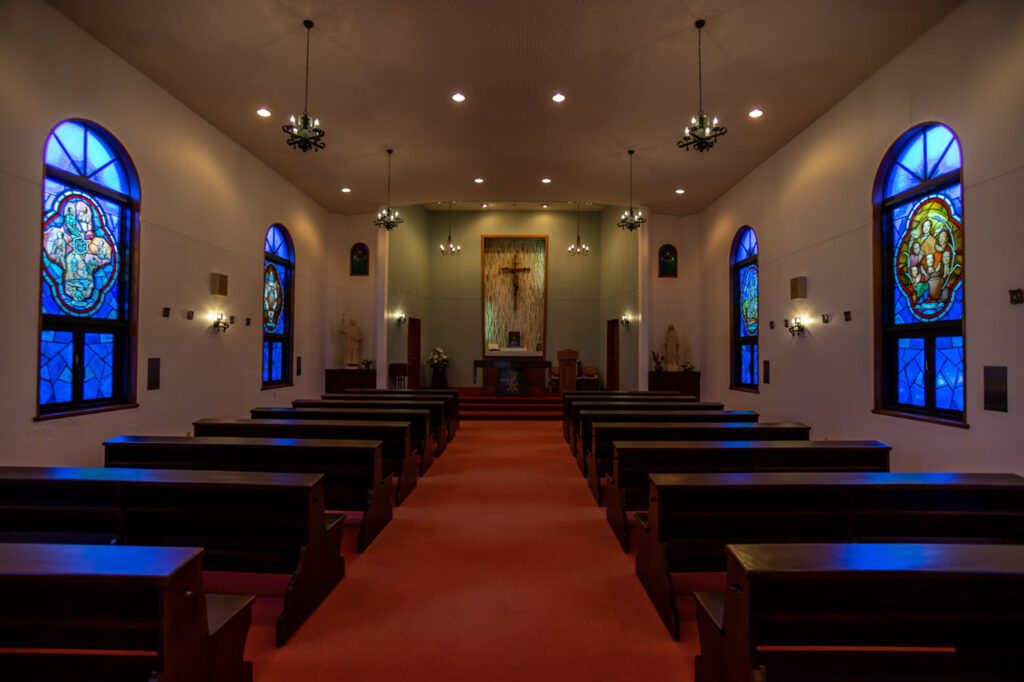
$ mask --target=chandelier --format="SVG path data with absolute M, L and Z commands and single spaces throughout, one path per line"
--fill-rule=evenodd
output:
M 399 224 L 405 221 L 399 217 L 399 212 L 391 207 L 390 202 L 391 170 L 391 161 L 392 149 L 387 149 L 388 166 L 387 177 L 387 201 L 386 208 L 380 211 L 373 225 L 384 228 L 387 232 L 391 230 Z
M 452 211 L 452 202 L 448 201 L 448 238 L 447 245 L 442 243 L 440 247 L 442 255 L 451 255 L 456 256 L 461 254 L 461 245 L 457 245 L 453 243 L 451 235 Z
M 307 19 L 302 22 L 307 31 L 304 107 L 303 112 L 297 119 L 294 115 L 290 117 L 289 124 L 283 125 L 282 130 L 288 134 L 287 144 L 296 149 L 300 149 L 304 152 L 311 150 L 317 151 L 324 148 L 325 144 L 321 141 L 325 134 L 324 130 L 319 127 L 319 120 L 308 113 L 308 85 L 309 63 L 309 32 L 314 26 L 313 21 Z
M 580 202 L 576 202 L 577 206 L 577 236 L 575 244 L 570 244 L 568 247 L 568 253 L 572 256 L 585 256 L 589 254 L 589 246 L 581 242 L 580 223 Z
M 726 128 L 718 125 L 719 121 L 717 117 L 710 117 L 704 113 L 702 105 L 702 69 L 701 46 L 701 30 L 705 25 L 705 20 L 701 19 L 694 24 L 698 30 L 698 77 L 699 99 L 698 113 L 692 118 L 689 126 L 685 128 L 683 138 L 677 142 L 678 147 L 688 150 L 692 147 L 701 152 L 709 150 L 714 146 L 716 139 L 727 132 Z
M 632 198 L 632 156 L 635 150 L 628 150 L 629 160 L 629 189 L 630 205 L 628 210 L 623 213 L 617 225 L 618 226 L 631 232 L 639 228 L 641 224 L 646 223 L 647 219 L 643 215 L 642 211 L 633 207 Z

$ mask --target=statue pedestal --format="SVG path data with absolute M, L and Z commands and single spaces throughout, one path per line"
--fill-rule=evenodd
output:
M 430 387 L 433 388 L 447 388 L 448 384 L 446 376 L 446 369 L 433 368 Z
M 700 372 L 694 371 L 685 372 L 679 371 L 648 371 L 648 390 L 654 391 L 665 390 L 677 390 L 680 394 L 696 396 L 700 400 Z
M 339 393 L 349 388 L 376 388 L 376 369 L 325 369 L 325 393 Z

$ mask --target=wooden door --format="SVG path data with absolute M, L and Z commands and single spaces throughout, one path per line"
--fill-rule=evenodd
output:
M 407 323 L 408 330 L 407 337 L 407 388 L 413 389 L 417 389 L 421 387 L 422 366 L 421 353 L 421 319 L 409 317 Z
M 606 344 L 607 354 L 605 380 L 605 389 L 611 391 L 619 390 L 619 356 L 620 350 L 619 323 L 619 319 L 615 319 L 607 321 L 607 342 Z

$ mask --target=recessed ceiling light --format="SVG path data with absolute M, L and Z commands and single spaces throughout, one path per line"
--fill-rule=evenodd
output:
M 542 207 L 546 209 L 547 207 L 548 209 L 548 205 L 549 204 L 546 203 L 542 204 Z
M 466 97 L 462 93 L 458 92 L 457 92 L 452 95 L 452 100 L 456 102 L 461 102 L 465 101 Z
M 269 117 L 273 114 L 267 109 L 262 107 L 256 110 L 256 114 L 263 118 Z
M 681 188 L 679 188 L 675 190 L 675 192 L 677 195 L 681 195 L 685 193 L 685 190 Z
M 542 178 L 541 182 L 545 184 L 549 184 L 552 182 L 550 178 L 545 178 Z
M 487 203 L 483 203 L 481 204 L 482 208 L 487 208 L 488 206 L 488 204 Z
M 341 190 L 341 192 L 346 193 L 350 193 L 351 191 L 351 189 L 347 187 L 343 187 Z
M 553 102 L 559 103 L 564 102 L 566 98 L 563 94 L 559 92 L 560 93 L 555 93 L 552 98 Z
M 764 112 L 757 108 L 753 108 L 748 114 L 749 117 L 754 118 L 758 118 L 762 116 Z
M 474 182 L 477 184 L 481 184 L 485 181 L 483 180 L 485 179 L 478 177 L 474 179 Z

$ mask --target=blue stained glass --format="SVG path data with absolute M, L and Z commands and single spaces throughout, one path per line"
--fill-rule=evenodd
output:
M 264 331 L 268 333 L 286 333 L 287 316 L 283 314 L 286 292 L 285 287 L 287 283 L 285 268 L 273 262 L 265 261 L 264 272 L 264 286 L 263 317 Z
M 269 349 L 270 343 L 265 341 L 263 344 L 263 368 L 262 379 L 265 384 L 269 380 L 270 358 Z
M 935 398 L 937 408 L 960 411 L 964 410 L 964 363 L 963 336 L 953 336 L 951 337 L 936 337 L 935 342 L 936 357 Z
M 755 385 L 758 384 L 759 345 L 755 345 L 751 346 L 752 352 L 751 373 L 752 379 L 751 383 Z
M 758 332 L 758 268 L 756 263 L 741 269 L 739 273 L 739 288 L 740 336 L 756 336 Z
M 265 242 L 265 251 L 290 262 L 294 262 L 290 241 L 281 227 L 273 224 L 268 230 Z
M 947 152 L 954 139 L 953 132 L 944 126 L 938 125 L 928 129 L 925 134 L 926 138 L 927 166 L 927 177 L 933 177 L 940 162 Z
M 919 182 L 917 178 L 897 163 L 893 169 L 889 177 L 885 194 L 886 197 L 894 196 L 912 187 L 916 186 Z
M 84 349 L 83 366 L 84 370 L 83 389 L 83 400 L 89 400 L 113 397 L 114 335 L 109 333 L 85 333 L 84 338 Z
M 925 361 L 925 343 L 923 338 L 900 338 L 897 343 L 897 401 L 903 404 L 921 406 L 925 406 L 925 390 L 924 383 Z
M 924 133 L 919 133 L 910 142 L 901 153 L 897 162 L 920 179 L 926 178 L 925 163 L 925 137 Z
M 83 175 L 85 166 L 85 128 L 79 123 L 68 121 L 61 124 L 54 130 L 53 135 L 62 147 L 73 165 L 64 169 L 79 175 Z
M 742 228 L 742 233 L 738 241 L 732 263 L 737 263 L 758 254 L 758 248 L 756 236 L 753 230 L 748 227 Z
M 89 179 L 123 194 L 130 194 L 130 189 L 125 169 L 114 149 L 95 131 L 78 122 L 66 121 L 58 126 L 47 140 L 44 157 L 46 164 Z
M 959 169 L 962 163 L 960 145 L 953 132 L 945 125 L 934 125 L 912 137 L 899 153 L 886 181 L 885 198 L 891 197 L 918 185 L 925 179 L 938 176 Z M 960 215 L 960 210 L 958 206 L 955 211 Z
M 89 179 L 105 186 L 127 195 L 129 191 L 126 177 L 122 167 L 119 163 L 111 163 L 103 168 Z
M 271 370 L 271 381 L 278 381 L 282 379 L 282 342 L 272 342 L 271 347 L 271 357 L 272 361 Z
M 740 362 L 741 368 L 741 375 L 740 379 L 742 384 L 753 384 L 753 378 L 751 372 L 751 351 L 752 347 L 749 345 L 742 345 L 741 348 Z
M 115 158 L 114 154 L 107 147 L 92 131 L 86 131 L 86 144 L 85 171 L 86 175 L 93 175 L 96 171 L 105 166 Z
M 73 332 L 43 330 L 41 334 L 39 382 L 39 403 L 42 405 L 72 401 L 73 361 Z
M 932 171 L 932 176 L 938 176 L 957 169 L 961 168 L 962 164 L 961 150 L 958 141 L 954 138 L 952 143 L 939 163 L 937 168 Z
M 961 319 L 963 314 L 963 298 L 964 254 L 962 221 L 955 208 L 960 202 L 961 185 L 957 184 L 946 191 L 915 199 L 912 207 L 900 206 L 894 210 L 893 230 L 894 240 L 892 274 L 894 278 L 893 295 L 894 324 L 900 324 Z

